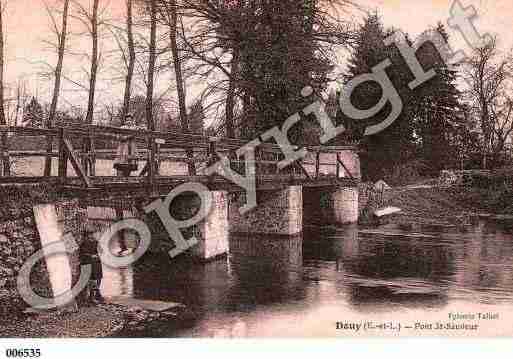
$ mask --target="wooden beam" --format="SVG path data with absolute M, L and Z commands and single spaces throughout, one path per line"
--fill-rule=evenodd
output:
M 9 151 L 9 156 L 12 157 L 45 157 L 49 154 L 48 153 L 44 151 Z M 58 152 L 54 152 L 50 154 L 53 157 L 59 157 L 59 156 Z
M 0 135 L 0 159 L 2 160 L 3 166 L 3 172 L 2 170 L 3 176 L 7 177 L 11 175 L 10 166 L 9 148 L 8 139 L 8 134 L 9 133 L 5 132 Z
M 0 126 L 0 133 L 13 133 L 20 136 L 52 136 L 56 137 L 59 133 L 59 129 L 47 129 L 27 127 L 21 127 L 9 126 L 11 127 Z
M 351 179 L 354 179 L 354 177 L 348 169 L 340 158 L 337 158 L 338 163 L 340 163 Z
M 93 186 L 92 185 L 89 178 L 86 174 L 80 162 L 76 156 L 74 152 L 73 147 L 69 139 L 63 137 L 63 141 L 65 148 L 70 160 L 73 167 L 78 176 L 80 177 L 84 184 L 86 188 L 90 188 Z
M 336 170 L 336 177 L 339 178 L 340 176 L 340 161 L 341 161 L 340 157 L 340 153 L 337 152 L 336 156 L 337 160 L 336 167 L 337 165 Z
M 146 176 L 146 173 L 147 175 L 149 169 L 148 165 L 148 161 L 147 161 L 138 176 L 143 177 L 141 176 Z
M 320 154 L 319 150 L 316 154 L 315 175 L 316 180 L 319 176 L 320 168 Z
M 67 173 L 67 169 L 68 155 L 65 148 L 64 139 L 64 130 L 60 128 L 59 141 L 59 149 L 58 176 L 61 183 L 61 185 L 65 185 L 66 181 Z
M 299 160 L 297 163 L 297 167 L 299 167 L 301 171 L 306 177 L 307 179 L 311 179 L 311 177 L 303 165 Z
M 94 135 L 91 135 L 90 138 L 90 154 L 89 158 L 90 162 L 90 176 L 95 177 L 96 175 L 96 150 L 95 139 Z
M 0 177 L 0 184 L 27 184 L 50 183 L 57 183 L 59 178 L 55 177 L 35 176 L 31 177 L 16 177 L 13 176 L 9 177 Z
M 148 169 L 147 174 L 147 181 L 150 193 L 152 196 L 155 192 L 155 177 L 156 173 L 155 162 L 155 154 L 156 156 L 155 149 L 155 144 L 154 139 L 150 134 L 148 137 L 148 160 L 147 165 Z

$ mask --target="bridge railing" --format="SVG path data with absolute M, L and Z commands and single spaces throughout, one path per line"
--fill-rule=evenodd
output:
M 204 169 L 215 161 L 219 155 L 227 156 L 230 160 L 232 168 L 243 175 L 245 174 L 245 158 L 237 158 L 235 151 L 247 143 L 238 139 L 214 138 L 201 135 L 126 129 L 102 126 L 65 127 L 46 129 L 22 127 L 2 127 L 0 129 L 0 154 L 1 170 L 0 183 L 39 182 L 49 181 L 65 185 L 75 181 L 78 176 L 82 186 L 86 188 L 94 187 L 95 179 L 102 177 L 112 177 L 111 181 L 123 181 L 123 176 L 113 174 L 113 167 L 110 161 L 118 159 L 118 150 L 120 143 L 130 141 L 135 149 L 130 155 L 130 160 L 142 166 L 133 177 L 139 177 L 152 186 L 158 177 L 172 177 L 181 171 L 181 176 L 192 175 L 204 175 Z M 339 156 L 342 150 L 352 150 L 355 146 L 319 147 L 308 147 L 308 156 L 303 161 L 295 163 L 288 168 L 280 170 L 278 164 L 284 157 L 279 145 L 266 143 L 257 147 L 255 159 L 257 176 L 278 175 L 302 176 L 308 179 L 315 179 L 323 176 L 352 177 L 351 173 Z M 42 171 L 36 174 L 32 171 L 31 176 L 22 175 L 12 168 L 22 159 L 28 160 L 35 158 L 45 158 L 45 165 Z M 27 151 L 26 146 L 12 146 L 13 142 L 25 142 L 30 138 L 38 138 L 40 143 L 47 141 L 47 146 L 40 145 Z M 165 173 L 168 168 L 176 173 Z M 28 167 L 34 166 L 29 163 Z

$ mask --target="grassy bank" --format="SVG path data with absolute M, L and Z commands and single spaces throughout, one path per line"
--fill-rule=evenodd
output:
M 390 220 L 397 223 L 453 224 L 470 224 L 478 213 L 502 214 L 513 215 L 513 192 L 508 186 L 490 188 L 468 187 L 444 187 L 425 185 L 413 185 L 391 189 L 387 195 L 387 205 L 401 208 L 402 212 Z

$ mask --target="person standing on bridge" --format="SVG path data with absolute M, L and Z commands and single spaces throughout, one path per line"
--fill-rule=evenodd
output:
M 138 170 L 137 155 L 137 145 L 134 139 L 135 135 L 130 135 L 121 139 L 118 147 L 116 157 L 114 161 L 114 168 L 117 172 L 117 177 L 129 177 L 132 172 Z M 143 127 L 137 125 L 132 115 L 133 114 L 128 113 L 125 118 L 125 124 L 121 127 L 122 129 L 137 130 L 143 129 Z

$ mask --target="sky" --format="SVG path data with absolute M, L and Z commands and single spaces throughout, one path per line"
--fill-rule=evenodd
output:
M 52 39 L 48 15 L 43 4 L 43 0 L 7 0 L 7 7 L 4 14 L 6 45 L 6 55 L 5 74 L 7 87 L 14 89 L 20 80 L 26 84 L 27 92 L 46 101 L 51 91 L 52 82 L 40 75 L 48 69 L 43 63 L 55 64 L 56 56 L 43 41 Z M 446 22 L 450 15 L 449 11 L 453 0 L 355 0 L 363 8 L 371 11 L 378 10 L 386 25 L 400 28 L 414 36 L 439 21 Z M 475 24 L 480 32 L 497 34 L 501 40 L 502 48 L 513 48 L 513 2 L 509 0 L 460 0 L 464 6 L 473 6 L 479 11 Z M 121 86 L 112 71 L 123 68 L 118 65 L 113 68 L 106 69 L 101 73 L 98 88 L 98 102 L 120 101 L 123 95 Z M 83 56 L 66 57 L 65 74 L 80 83 L 85 81 L 85 73 L 81 68 L 87 68 L 87 58 Z M 87 97 L 83 90 L 68 81 L 63 82 L 63 105 L 72 104 L 86 106 Z M 108 4 L 109 17 L 113 19 L 121 17 L 124 10 L 124 0 L 102 0 L 104 4 Z M 89 47 L 87 39 L 74 36 L 71 45 L 72 50 L 78 53 Z M 456 32 L 451 32 L 451 41 L 454 49 L 468 50 L 460 35 Z M 102 46 L 104 54 L 108 54 L 113 45 L 112 41 L 105 40 Z M 360 19 L 365 15 L 362 11 L 354 10 L 353 18 Z M 165 78 L 159 78 L 160 88 L 168 88 L 164 85 L 170 82 Z M 80 30 L 73 24 L 76 33 Z M 59 0 L 46 0 L 51 3 Z M 89 0 L 79 0 L 85 3 Z

